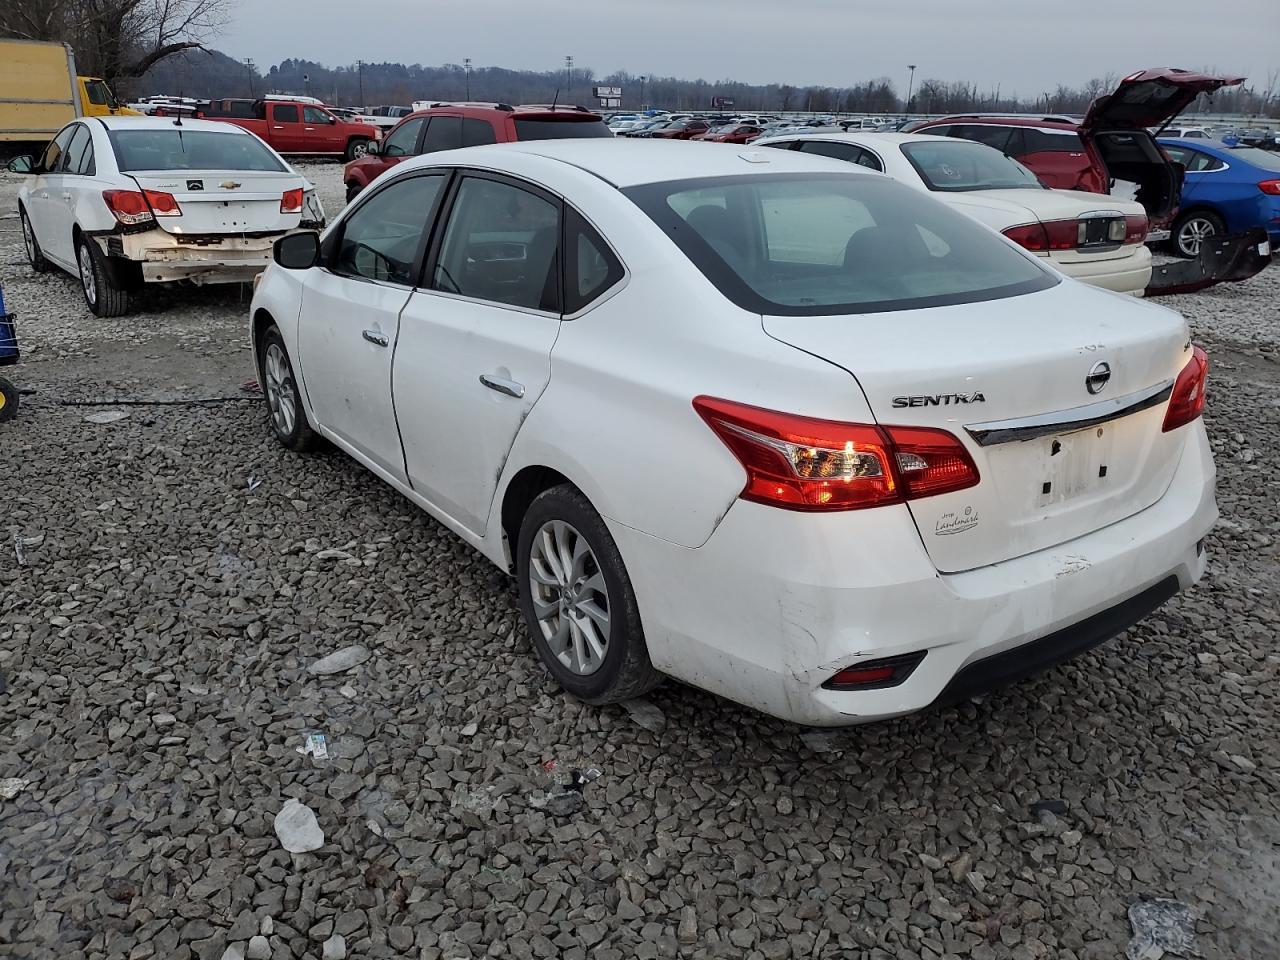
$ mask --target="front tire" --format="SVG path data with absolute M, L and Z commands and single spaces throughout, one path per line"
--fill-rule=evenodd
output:
M 346 192 L 346 201 L 349 205 L 356 198 L 361 191 L 361 185 L 353 181 L 347 185 Z
M 16 418 L 19 411 L 20 395 L 15 385 L 4 378 L 0 378 L 0 423 L 9 422 Z
M 25 208 L 20 207 L 19 212 L 24 245 L 29 264 L 34 272 L 39 273 L 47 272 L 51 266 L 48 260 L 44 257 Z
M 94 315 L 104 318 L 123 316 L 129 312 L 131 304 L 131 292 L 119 284 L 107 257 L 90 241 L 80 236 L 76 244 L 76 254 L 82 288 L 87 304 Z
M 278 328 L 272 324 L 264 334 L 259 348 L 260 364 L 259 376 L 270 414 L 272 429 L 279 442 L 288 449 L 301 453 L 315 447 L 317 438 L 308 421 L 286 346 Z
M 580 491 L 566 484 L 544 491 L 533 501 L 521 524 L 517 550 L 517 570 L 521 608 L 534 645 L 548 670 L 564 690 L 591 704 L 618 702 L 642 695 L 662 679 L 650 661 L 635 596 L 620 553 L 603 520 Z
M 345 159 L 347 163 L 362 158 L 367 155 L 368 151 L 369 139 L 353 139 L 348 144 L 345 153 Z
M 1226 232 L 1225 224 L 1221 218 L 1212 212 L 1201 210 L 1193 210 L 1178 217 L 1171 230 L 1173 253 L 1188 259 L 1198 257 L 1203 243 Z

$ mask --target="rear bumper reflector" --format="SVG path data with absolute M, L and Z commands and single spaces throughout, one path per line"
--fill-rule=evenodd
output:
M 1175 575 L 1171 575 L 1150 588 L 1102 612 L 1056 632 L 1001 653 L 971 663 L 960 670 L 934 702 L 933 706 L 948 706 L 1008 685 L 1044 671 L 1103 643 L 1134 625 L 1162 605 L 1179 591 L 1179 581 Z
M 856 691 L 882 689 L 897 686 L 906 681 L 924 658 L 925 650 L 906 654 L 856 663 L 840 671 L 821 685 L 827 690 Z

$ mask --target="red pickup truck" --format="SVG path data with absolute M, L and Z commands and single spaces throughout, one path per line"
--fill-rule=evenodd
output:
M 253 101 L 215 100 L 197 112 L 197 116 L 238 125 L 254 133 L 281 154 L 336 155 L 350 161 L 365 157 L 370 143 L 381 138 L 380 130 L 371 124 L 343 120 L 321 106 L 297 101 L 271 99 Z

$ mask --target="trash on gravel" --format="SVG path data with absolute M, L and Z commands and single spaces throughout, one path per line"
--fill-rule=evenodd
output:
M 128 418 L 131 414 L 127 411 L 115 410 L 103 411 L 87 415 L 83 418 L 85 422 L 101 425 L 111 424 Z
M 336 560 L 351 565 L 361 565 L 361 561 L 351 554 L 343 550 L 337 549 L 324 549 L 315 554 L 315 560 Z
M 27 566 L 26 548 L 39 546 L 45 542 L 45 535 L 43 534 L 27 537 L 15 533 L 13 542 L 16 559 L 18 566 Z
M 1056 816 L 1062 816 L 1067 813 L 1068 807 L 1065 801 L 1055 798 L 1053 799 L 1043 799 L 1032 803 L 1029 807 L 1031 814 L 1038 815 L 1044 812 L 1052 813 Z
M 290 799 L 273 820 L 276 834 L 285 850 L 292 853 L 303 853 L 316 850 L 324 845 L 324 835 L 311 808 L 295 799 Z
M 554 772 L 557 767 L 557 759 L 552 758 L 543 762 L 541 766 L 544 772 L 550 773 Z
M 451 799 L 451 808 L 473 814 L 477 816 L 486 816 L 492 812 L 496 802 L 494 795 L 494 787 L 490 786 L 471 788 L 461 784 Z
M 666 722 L 665 716 L 661 710 L 649 701 L 642 699 L 633 699 L 621 702 L 621 706 L 628 714 L 631 720 L 639 726 L 651 732 L 658 732 L 664 729 Z
M 247 488 L 250 493 L 255 490 L 264 483 L 261 479 L 251 474 L 247 479 Z
M 337 651 L 314 662 L 307 668 L 311 674 L 321 676 L 341 673 L 367 661 L 371 655 L 370 651 L 362 645 L 352 645 Z
M 1170 899 L 1154 899 L 1135 902 L 1129 907 L 1128 916 L 1134 935 L 1125 949 L 1126 960 L 1160 960 L 1166 953 L 1186 957 L 1199 956 L 1194 945 L 1195 913 L 1189 905 Z
M 0 800 L 12 800 L 21 792 L 29 786 L 31 781 L 21 778 L 6 778 L 0 780 Z
M 564 817 L 572 815 L 585 806 L 586 801 L 581 791 L 567 790 L 558 791 L 544 791 L 532 793 L 528 796 L 529 805 L 555 816 Z
M 250 379 L 241 384 L 240 389 L 242 392 L 254 394 L 259 394 L 263 391 L 258 380 L 254 379 Z
M 309 755 L 316 761 L 325 761 L 329 759 L 329 755 L 326 736 L 323 732 L 313 730 L 304 732 L 304 741 L 302 745 L 295 748 L 296 752 L 304 756 Z

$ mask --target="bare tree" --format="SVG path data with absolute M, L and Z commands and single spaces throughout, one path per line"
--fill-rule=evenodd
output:
M 198 49 L 220 29 L 236 0 L 22 0 L 0 6 L 0 33 L 27 39 L 71 42 L 83 69 L 112 81 L 141 77 L 152 65 L 183 50 Z

